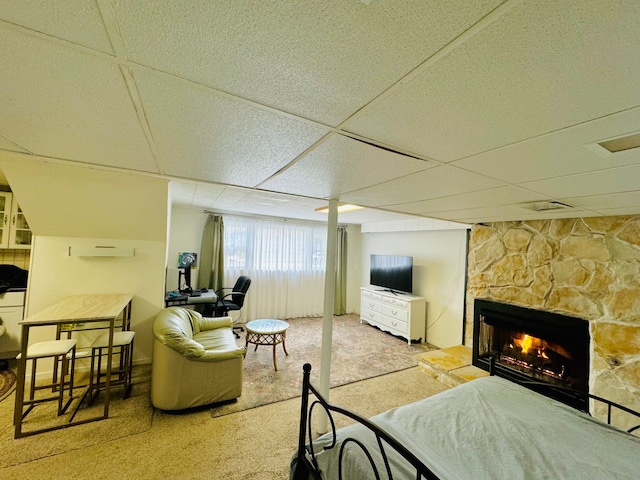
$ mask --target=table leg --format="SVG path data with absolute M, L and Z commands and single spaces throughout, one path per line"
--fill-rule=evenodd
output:
M 28 343 L 29 327 L 23 324 L 21 334 L 21 355 L 18 361 L 17 376 L 17 384 L 15 392 L 14 417 L 14 438 L 18 438 L 22 437 L 22 425 L 24 401 L 24 393 L 26 378 L 27 347 Z
M 276 372 L 277 370 L 276 353 L 276 346 L 275 341 L 274 339 L 273 350 L 273 356 L 274 368 Z

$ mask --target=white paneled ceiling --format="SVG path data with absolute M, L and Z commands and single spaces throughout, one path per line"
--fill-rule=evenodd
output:
M 466 223 L 599 215 L 640 214 L 640 148 L 611 154 L 596 143 L 640 131 L 640 2 L 629 0 L 518 0 L 436 1 L 414 0 L 235 1 L 149 0 L 141 3 L 118 0 L 0 0 L 0 149 L 58 162 L 172 178 L 172 202 L 211 210 L 323 220 L 314 210 L 333 198 L 371 208 L 339 215 L 342 223 L 362 223 L 423 217 Z M 537 211 L 531 205 L 555 201 L 565 208 Z

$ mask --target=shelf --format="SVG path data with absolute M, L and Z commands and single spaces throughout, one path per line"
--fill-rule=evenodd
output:
M 88 257 L 135 257 L 135 249 L 132 247 L 97 246 L 89 247 L 73 247 L 69 246 L 69 256 Z

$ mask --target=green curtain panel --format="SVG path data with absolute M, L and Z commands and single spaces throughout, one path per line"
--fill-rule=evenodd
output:
M 209 214 L 203 232 L 200 255 L 201 255 L 198 279 L 198 286 L 201 288 L 209 288 L 215 290 L 222 288 L 224 283 L 224 224 L 222 215 L 213 214 Z
M 345 226 L 339 226 L 337 230 L 337 241 L 336 264 L 336 277 L 334 299 L 334 315 L 343 315 L 347 313 L 346 308 L 346 296 L 347 274 L 347 231 Z

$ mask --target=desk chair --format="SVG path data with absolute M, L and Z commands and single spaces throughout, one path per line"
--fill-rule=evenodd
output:
M 66 340 L 57 340 L 38 342 L 28 346 L 26 357 L 27 361 L 32 360 L 32 365 L 29 395 L 29 399 L 24 401 L 22 405 L 28 405 L 27 411 L 21 413 L 23 418 L 33 409 L 36 404 L 49 401 L 58 401 L 58 408 L 57 412 L 59 416 L 65 412 L 72 400 L 75 363 L 76 339 L 68 339 Z M 53 376 L 59 381 L 44 385 L 35 385 L 36 380 L 37 362 L 40 359 L 53 357 L 61 366 L 60 375 Z M 57 391 L 58 395 L 35 399 L 35 390 L 52 389 L 53 392 Z M 66 403 L 64 403 L 64 396 L 65 386 L 68 386 L 69 397 Z M 69 371 L 69 381 L 65 381 L 65 372 Z M 21 359 L 21 354 L 18 354 L 17 359 Z
M 120 331 L 113 334 L 113 348 L 112 352 L 113 356 L 119 355 L 119 365 L 114 369 L 112 365 L 111 375 L 118 375 L 117 379 L 112 379 L 110 385 L 124 385 L 123 399 L 127 399 L 130 393 L 132 384 L 133 348 L 135 331 Z M 104 372 L 102 362 L 103 356 L 107 356 L 109 343 L 109 333 L 105 332 L 96 339 L 91 347 L 91 360 L 88 399 L 91 404 L 99 393 L 100 389 L 105 386 L 106 376 L 106 365 Z
M 246 276 L 240 276 L 232 288 L 224 287 L 215 292 L 218 297 L 218 299 L 213 308 L 215 317 L 221 317 L 228 316 L 228 311 L 239 311 L 243 306 L 246 295 L 251 283 L 251 279 Z M 239 338 L 238 334 L 235 330 L 245 331 L 241 326 L 233 327 L 235 338 Z M 224 290 L 231 290 L 231 292 L 224 295 Z

